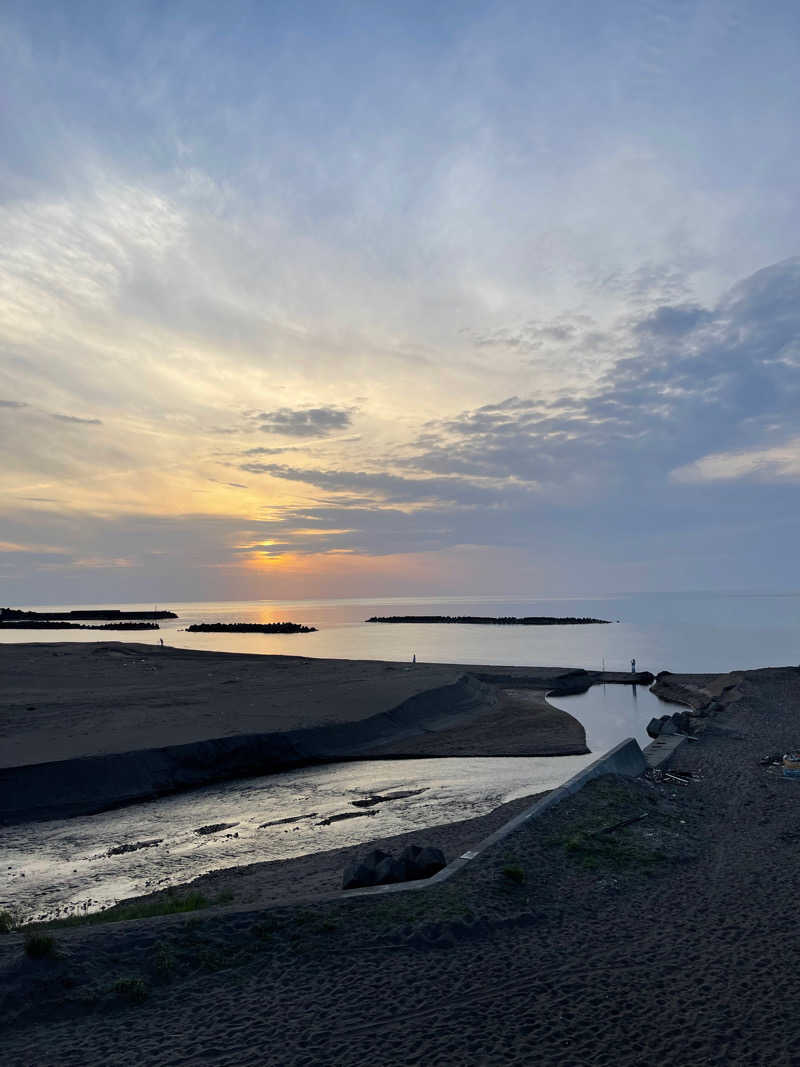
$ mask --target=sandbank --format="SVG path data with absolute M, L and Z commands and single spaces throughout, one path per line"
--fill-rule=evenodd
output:
M 466 755 L 571 755 L 587 753 L 585 730 L 574 717 L 548 704 L 544 694 L 581 691 L 597 681 L 646 681 L 651 675 L 615 675 L 557 668 L 473 666 L 314 659 L 207 652 L 117 642 L 0 644 L 0 822 L 83 814 L 228 778 L 262 774 L 316 762 L 347 759 Z

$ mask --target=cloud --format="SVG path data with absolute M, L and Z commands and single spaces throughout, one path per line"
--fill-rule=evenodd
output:
M 4 400 L 0 399 L 0 407 L 5 408 L 13 409 L 17 409 L 24 408 L 28 406 L 26 403 L 15 401 L 8 400 Z
M 740 451 L 748 439 L 755 448 L 790 434 L 800 407 L 800 258 L 790 259 L 765 269 L 738 284 L 710 308 L 689 304 L 661 305 L 638 316 L 622 316 L 610 329 L 621 354 L 584 394 L 510 398 L 428 425 L 417 441 L 418 451 L 404 461 L 406 467 L 420 472 L 518 478 L 552 488 L 582 481 L 606 492 L 614 484 L 666 483 L 670 470 L 690 464 L 707 452 Z M 731 477 L 747 478 L 755 470 L 743 463 L 730 465 Z M 580 318 L 572 332 L 564 326 L 563 337 L 572 337 L 586 324 Z
M 671 472 L 670 477 L 675 483 L 692 484 L 703 484 L 721 481 L 733 481 L 744 479 L 768 482 L 800 481 L 800 437 L 795 437 L 781 446 L 750 451 L 710 454 Z
M 383 472 L 305 469 L 276 464 L 247 463 L 239 468 L 253 474 L 265 474 L 284 480 L 309 485 L 330 493 L 354 493 L 356 500 L 365 500 L 370 497 L 396 504 L 424 504 L 431 501 L 442 502 L 446 501 L 457 506 L 493 505 L 512 499 L 516 493 L 513 485 L 495 485 L 483 486 L 474 481 L 455 476 L 443 478 L 439 477 L 412 478 Z
M 663 337 L 680 337 L 695 329 L 700 325 L 711 320 L 712 316 L 708 310 L 696 305 L 686 304 L 673 306 L 665 305 L 660 306 L 636 324 L 635 328 L 638 333 L 648 333 Z
M 791 434 L 800 405 L 800 359 L 796 358 L 800 327 L 800 260 L 790 259 L 749 277 L 709 307 L 686 303 L 650 305 L 619 317 L 607 330 L 619 342 L 619 356 L 586 393 L 515 395 L 427 423 L 413 441 L 387 455 L 374 455 L 369 466 L 360 470 L 251 461 L 240 465 L 241 470 L 311 487 L 327 495 L 298 509 L 286 508 L 266 525 L 275 541 L 269 552 L 348 551 L 376 555 L 405 551 L 443 551 L 466 545 L 519 547 L 560 543 L 583 553 L 615 551 L 608 540 L 615 536 L 619 550 L 634 538 L 686 537 L 684 507 L 693 509 L 695 534 L 706 525 L 717 530 L 724 517 L 732 532 L 740 521 L 735 495 L 721 500 L 701 519 L 708 502 L 680 500 L 696 486 L 723 483 L 753 499 L 756 485 L 800 479 L 799 439 Z M 555 343 L 569 345 L 593 325 L 578 317 L 572 330 L 562 321 Z
M 73 424 L 92 425 L 102 425 L 102 421 L 97 418 L 87 418 L 79 417 L 67 414 L 55 413 L 50 413 L 50 417 L 61 422 Z
M 287 446 L 283 447 L 257 447 L 244 450 L 241 454 L 245 456 L 264 455 L 277 455 L 292 451 L 297 451 L 299 446 Z
M 330 407 L 321 407 L 294 409 L 284 407 L 268 412 L 263 412 L 255 416 L 261 431 L 268 433 L 281 434 L 296 437 L 321 437 L 329 435 L 333 431 L 347 429 L 351 424 L 353 412 L 349 409 Z

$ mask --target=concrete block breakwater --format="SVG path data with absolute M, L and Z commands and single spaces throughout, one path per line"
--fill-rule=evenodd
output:
M 78 609 L 65 612 L 41 612 L 7 608 L 0 608 L 0 623 L 8 623 L 16 621 L 100 621 L 173 619 L 178 618 L 177 614 L 169 610 L 137 611 L 123 611 L 119 609 L 92 609 L 88 610 Z
M 205 623 L 193 624 L 185 628 L 187 632 L 226 633 L 243 633 L 288 634 L 316 632 L 316 627 L 303 625 L 290 622 L 256 623 L 235 622 L 233 623 Z
M 467 616 L 410 615 L 408 616 L 388 616 L 384 617 L 374 616 L 364 621 L 368 623 L 391 623 L 456 624 L 483 625 L 508 625 L 533 626 L 564 625 L 609 624 L 609 620 L 586 617 L 493 617 Z

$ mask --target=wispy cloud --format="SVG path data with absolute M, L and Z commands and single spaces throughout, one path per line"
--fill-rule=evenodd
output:
M 332 432 L 349 428 L 352 421 L 352 410 L 332 407 L 316 407 L 299 409 L 281 408 L 266 412 L 262 412 L 254 416 L 262 432 L 297 437 L 326 437 Z
M 94 425 L 102 425 L 102 421 L 97 418 L 85 418 L 67 414 L 55 413 L 51 413 L 50 417 L 58 421 L 71 424 Z

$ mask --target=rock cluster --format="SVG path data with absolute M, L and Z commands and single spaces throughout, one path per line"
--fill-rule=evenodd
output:
M 408 845 L 395 860 L 389 853 L 376 849 L 350 863 L 344 872 L 342 886 L 343 890 L 415 880 L 429 877 L 446 866 L 446 858 L 439 848 Z
M 681 711 L 673 714 L 651 719 L 646 728 L 646 732 L 650 737 L 655 738 L 679 734 L 689 734 L 692 730 L 691 715 L 690 711 Z

